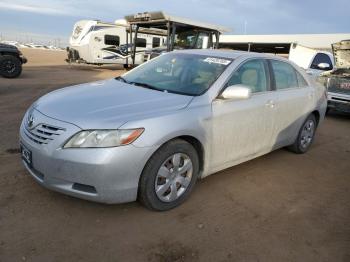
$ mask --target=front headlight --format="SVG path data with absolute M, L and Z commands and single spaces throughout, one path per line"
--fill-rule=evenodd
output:
M 134 141 L 143 133 L 144 129 L 142 127 L 137 129 L 113 130 L 88 130 L 79 132 L 69 139 L 67 143 L 64 146 L 64 148 L 96 148 L 111 147 L 115 147 L 123 145 L 128 145 Z

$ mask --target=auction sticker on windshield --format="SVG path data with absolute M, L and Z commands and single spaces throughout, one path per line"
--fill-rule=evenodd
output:
M 208 58 L 204 59 L 204 62 L 210 63 L 214 63 L 219 64 L 226 65 L 230 64 L 231 60 L 223 59 L 212 57 L 206 57 Z

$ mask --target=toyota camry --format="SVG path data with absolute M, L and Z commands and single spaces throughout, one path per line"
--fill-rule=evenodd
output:
M 316 129 L 324 118 L 327 103 L 325 89 L 306 76 L 302 69 L 286 59 L 271 55 L 241 52 L 210 50 L 184 50 L 164 54 L 116 78 L 68 87 L 51 92 L 38 99 L 26 112 L 20 128 L 20 141 L 22 160 L 30 175 L 40 184 L 50 189 L 84 199 L 106 203 L 122 203 L 138 200 L 152 210 L 168 210 L 181 204 L 192 192 L 197 180 L 224 169 L 252 159 L 282 147 L 287 147 L 296 153 L 305 153 L 310 147 L 314 139 Z

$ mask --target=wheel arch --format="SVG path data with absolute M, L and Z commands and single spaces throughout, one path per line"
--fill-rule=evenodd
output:
M 318 110 L 315 110 L 310 113 L 314 115 L 316 120 L 316 124 L 318 125 L 320 120 L 320 114 Z
M 192 145 L 196 151 L 198 156 L 199 162 L 199 172 L 201 173 L 204 169 L 204 155 L 205 153 L 203 145 L 198 139 L 193 136 L 187 135 L 183 135 L 185 136 L 180 136 L 176 137 L 173 139 L 172 140 L 176 139 L 180 139 L 185 141 Z
M 185 141 L 191 145 L 193 146 L 197 153 L 199 161 L 199 172 L 200 174 L 203 172 L 204 168 L 205 150 L 202 142 L 197 138 L 191 135 L 177 135 L 179 136 L 175 136 L 164 141 L 159 146 L 149 157 L 146 162 L 145 166 L 142 168 L 144 169 L 150 159 L 158 150 L 171 141 L 179 139 Z
M 168 139 L 161 144 L 149 157 L 145 164 L 139 177 L 138 183 L 137 194 L 136 199 L 140 199 L 141 186 L 140 185 L 142 179 L 142 175 L 146 167 L 152 156 L 166 144 L 172 141 L 177 140 L 182 140 L 188 143 L 193 146 L 193 147 L 196 151 L 198 155 L 199 165 L 199 171 L 198 178 L 200 178 L 203 170 L 204 170 L 204 149 L 203 145 L 200 141 L 200 140 L 193 136 L 189 135 L 180 135 L 170 138 L 172 139 Z
M 193 146 L 197 153 L 199 160 L 199 172 L 201 173 L 204 169 L 205 150 L 203 144 L 199 139 L 192 135 L 186 134 L 183 135 L 177 135 L 170 138 L 168 138 L 164 141 L 161 144 L 158 148 L 152 155 L 156 152 L 163 146 L 171 141 L 179 139 L 182 140 L 186 141 L 188 143 Z

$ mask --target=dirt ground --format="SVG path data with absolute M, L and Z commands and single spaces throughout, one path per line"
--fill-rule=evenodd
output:
M 337 114 L 330 114 L 318 131 L 315 142 L 310 151 L 304 155 L 296 155 L 283 149 L 215 174 L 199 182 L 190 198 L 182 206 L 167 212 L 150 212 L 137 203 L 118 205 L 103 205 L 70 197 L 44 189 L 30 177 L 22 165 L 18 151 L 18 130 L 22 116 L 31 103 L 42 95 L 52 90 L 69 85 L 112 77 L 124 72 L 120 70 L 64 65 L 65 52 L 42 51 L 25 49 L 24 53 L 30 61 L 25 67 L 21 78 L 11 80 L 0 77 L 0 261 L 183 261 L 350 261 L 350 117 Z

